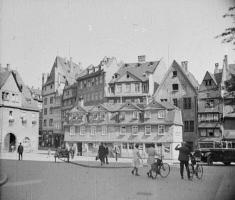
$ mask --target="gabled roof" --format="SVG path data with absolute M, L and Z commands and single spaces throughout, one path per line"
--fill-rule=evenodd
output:
M 59 56 L 58 55 L 55 59 L 53 66 L 51 70 L 50 75 L 47 79 L 45 84 L 48 84 L 55 81 L 55 77 L 54 72 L 55 74 L 55 68 L 58 68 L 62 76 L 62 81 L 65 83 L 67 80 L 69 85 L 75 82 L 75 76 L 79 74 L 81 72 L 80 65 L 77 64 L 73 62 L 67 61 L 66 58 L 63 58 Z
M 140 110 L 142 110 L 138 105 L 131 102 L 127 102 L 123 103 L 123 105 L 118 109 L 121 109 L 125 107 L 126 106 L 132 106 L 137 109 Z
M 197 81 L 193 75 L 188 71 L 186 71 L 174 60 L 172 64 L 171 65 L 171 66 L 166 73 L 155 93 L 154 95 L 158 93 L 158 92 L 163 86 L 163 84 L 170 75 L 170 74 L 174 68 L 176 68 L 182 73 L 185 78 L 189 83 L 189 84 L 191 87 L 195 92 L 195 93 L 198 91 L 196 91 L 199 86 L 198 82 Z
M 115 74 L 119 75 L 118 76 L 118 77 L 111 80 L 110 83 L 113 83 L 117 81 L 117 80 L 128 72 L 137 78 L 144 82 L 148 80 L 148 76 L 146 76 L 146 73 L 154 73 L 154 72 L 156 69 L 160 62 L 160 60 L 158 61 L 149 62 L 139 63 L 127 63 L 123 64 L 120 68 Z

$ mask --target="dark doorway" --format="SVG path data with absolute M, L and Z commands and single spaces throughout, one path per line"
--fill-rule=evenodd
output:
M 82 142 L 77 142 L 77 155 L 82 156 Z

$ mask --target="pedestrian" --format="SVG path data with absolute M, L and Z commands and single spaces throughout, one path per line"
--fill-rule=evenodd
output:
M 109 164 L 108 160 L 109 150 L 108 146 L 106 144 L 105 149 L 105 160 L 106 164 Z
M 147 152 L 148 156 L 147 162 L 149 171 L 147 173 L 148 177 L 152 177 L 152 172 L 153 170 L 157 170 L 157 174 L 159 171 L 159 167 L 161 162 L 160 157 L 160 156 L 157 152 L 154 147 L 154 144 L 150 144 L 149 148 L 147 148 Z
M 105 162 L 104 163 L 105 153 L 105 146 L 104 148 L 103 143 L 101 143 L 98 150 L 98 158 L 100 159 L 101 165 L 102 166 Z
M 115 157 L 116 163 L 118 160 L 118 154 L 120 154 L 120 151 L 118 146 L 116 145 L 115 144 L 113 151 L 115 155 Z
M 185 167 L 187 172 L 188 180 L 192 180 L 190 179 L 189 162 L 189 158 L 191 155 L 190 150 L 186 144 L 187 143 L 182 142 L 181 145 L 181 147 L 179 147 L 179 143 L 175 148 L 175 150 L 179 150 L 179 155 L 178 159 L 180 162 L 180 171 L 181 179 L 184 179 L 184 165 Z
M 139 151 L 138 147 L 139 149 L 139 145 L 137 144 L 136 144 L 134 149 L 133 152 L 133 170 L 130 172 L 134 175 L 135 174 L 136 176 L 140 176 L 138 172 L 139 167 L 141 166 L 141 161 L 140 161 L 141 159 L 143 163 L 143 161 L 140 155 Z
M 23 154 L 23 147 L 21 143 L 20 144 L 18 147 L 17 151 L 19 156 L 19 160 L 22 160 Z
M 48 150 L 48 156 L 50 159 L 51 153 L 51 149 L 49 145 Z

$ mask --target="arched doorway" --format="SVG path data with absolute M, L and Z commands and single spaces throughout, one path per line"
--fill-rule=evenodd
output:
M 11 152 L 15 151 L 16 147 L 16 136 L 12 133 L 8 133 L 5 138 L 4 145 L 6 151 Z

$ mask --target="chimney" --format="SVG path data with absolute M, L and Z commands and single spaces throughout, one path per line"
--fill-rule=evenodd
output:
M 7 64 L 6 67 L 7 71 L 10 71 L 10 64 Z
M 181 64 L 182 68 L 187 72 L 188 72 L 188 61 L 182 61 Z
M 42 73 L 42 87 L 44 85 L 45 81 L 45 73 Z
M 142 63 L 140 62 L 146 62 L 146 55 L 142 55 L 138 56 L 138 62 Z
M 214 74 L 215 74 L 219 73 L 219 63 L 215 63 Z

